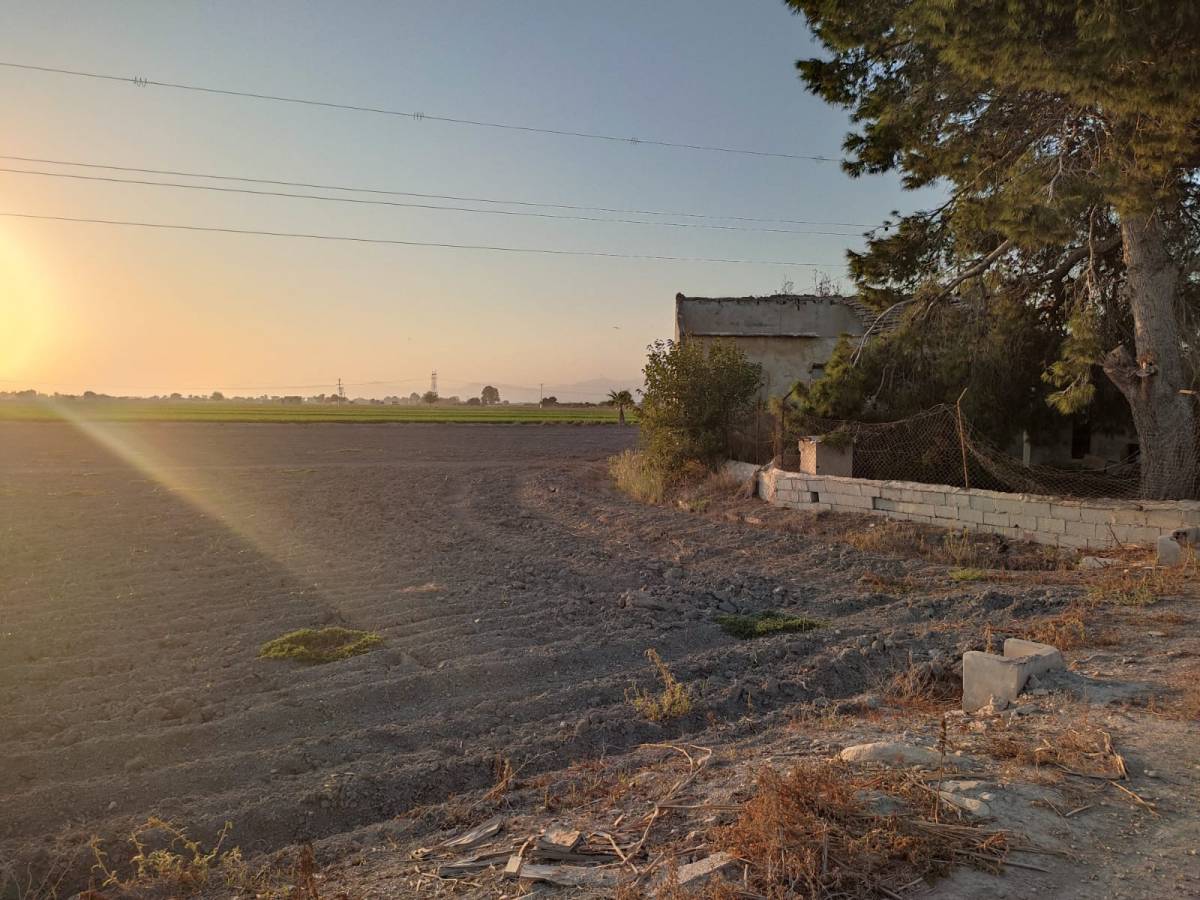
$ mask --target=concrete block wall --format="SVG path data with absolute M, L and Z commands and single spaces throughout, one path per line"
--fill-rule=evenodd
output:
M 894 519 L 994 533 L 1012 538 L 1082 550 L 1107 548 L 1121 544 L 1152 545 L 1158 537 L 1182 527 L 1200 526 L 1200 501 L 1070 500 L 1056 497 L 971 490 L 949 486 L 804 474 L 768 467 L 758 471 L 758 496 L 776 505 L 800 509 L 868 513 Z M 746 477 L 744 469 L 739 469 L 739 477 Z

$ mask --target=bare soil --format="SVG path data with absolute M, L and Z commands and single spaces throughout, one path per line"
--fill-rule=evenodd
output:
M 725 500 L 686 509 L 640 505 L 611 488 L 603 460 L 634 442 L 634 429 L 554 426 L 103 424 L 2 423 L 0 438 L 0 861 L 35 883 L 58 865 L 62 895 L 87 884 L 92 834 L 120 860 L 120 839 L 154 814 L 209 842 L 231 821 L 229 843 L 262 855 L 310 840 L 351 896 L 412 893 L 408 853 L 502 808 L 529 816 L 547 800 L 535 786 L 569 765 L 620 757 L 649 742 L 720 741 L 730 752 L 759 745 L 820 754 L 873 733 L 931 735 L 938 722 L 906 712 L 828 723 L 822 715 L 853 715 L 849 697 L 876 692 L 913 661 L 948 660 L 995 637 L 1025 633 L 1086 599 L 1088 586 L 1074 572 L 1008 573 L 964 583 L 938 562 L 858 549 L 829 536 L 830 526 L 747 500 Z M 1156 773 L 1157 815 L 1126 804 L 1087 824 L 1074 861 L 1039 861 L 1063 896 L 1090 896 L 1075 869 L 1098 864 L 1109 894 L 1148 896 L 1194 891 L 1197 783 L 1196 722 L 1157 707 L 1175 703 L 1195 666 L 1195 600 L 1181 598 L 1168 607 L 1112 612 L 1101 621 L 1137 649 L 1080 647 L 1068 653 L 1074 665 L 1141 687 L 1099 698 L 1116 736 L 1132 745 L 1132 766 Z M 360 656 L 317 667 L 257 657 L 261 644 L 290 631 L 327 624 L 378 632 L 383 644 Z M 655 688 L 646 649 L 654 648 L 695 700 L 690 714 L 661 724 L 643 720 L 627 703 L 630 687 Z M 770 610 L 818 619 L 826 628 L 745 641 L 730 636 L 714 621 L 721 613 Z M 1171 855 L 1126 887 L 1115 876 L 1147 838 L 1146 855 L 1166 848 Z M 1035 890 L 1039 873 L 1020 869 L 1010 897 Z M 1006 888 L 963 882 L 968 894 L 1003 896 Z M 371 865 L 337 870 L 353 854 L 369 854 Z

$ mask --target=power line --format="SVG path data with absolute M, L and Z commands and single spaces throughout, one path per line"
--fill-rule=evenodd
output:
M 676 149 L 782 159 L 833 162 L 830 157 L 686 143 L 663 140 L 616 136 L 602 133 L 538 127 L 436 115 L 415 111 L 404 111 L 364 105 L 335 102 L 181 83 L 160 81 L 138 76 L 123 76 L 46 66 L 0 61 L 0 66 L 13 69 L 127 83 L 140 87 L 156 87 L 214 95 L 235 97 L 407 118 L 422 121 L 426 120 L 459 125 L 598 140 L 609 142 L 654 146 Z
M 633 254 L 610 251 L 515 247 L 418 241 L 298 232 L 284 232 L 226 227 L 60 216 L 4 211 L 0 211 L 0 216 L 11 218 L 185 231 L 348 242 L 370 244 L 551 255 L 580 256 L 655 261 L 700 262 L 751 265 L 796 266 L 826 268 L 846 265 L 842 263 L 833 264 L 774 260 L 754 260 L 731 258 L 693 257 L 646 254 Z
M 196 178 L 290 187 L 453 201 L 555 209 L 627 215 L 646 215 L 776 224 L 868 228 L 877 227 L 872 223 L 859 223 L 781 218 L 771 218 L 611 207 L 439 194 L 305 182 L 274 180 L 254 177 L 163 169 L 155 169 L 0 154 L 0 160 L 76 167 L 165 176 Z
M 135 179 L 0 167 L 0 173 L 70 179 L 104 183 L 159 187 L 329 202 L 460 212 L 469 213 L 617 224 L 706 229 L 745 232 L 764 232 L 795 235 L 818 235 L 852 237 L 857 235 L 843 232 L 821 231 L 722 225 L 694 222 L 649 221 L 495 209 L 477 209 L 466 207 L 350 197 L 336 197 L 290 192 Z

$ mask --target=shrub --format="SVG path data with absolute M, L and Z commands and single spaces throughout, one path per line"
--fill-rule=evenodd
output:
M 775 611 L 767 611 L 750 615 L 731 614 L 716 616 L 716 622 L 731 636 L 746 639 L 765 636 L 778 633 L 797 632 L 804 632 L 823 627 L 823 623 L 802 617 L 795 616 Z
M 689 461 L 696 461 L 711 467 L 728 454 L 732 427 L 740 417 L 750 411 L 762 379 L 761 366 L 750 362 L 731 342 L 704 343 L 694 339 L 681 341 L 659 341 L 650 346 L 644 374 L 646 384 L 640 417 L 641 439 L 650 465 L 668 473 L 676 471 Z
M 263 644 L 259 653 L 260 658 L 273 659 L 289 659 L 312 664 L 326 663 L 341 660 L 364 653 L 382 642 L 382 637 L 378 633 L 333 626 L 319 629 L 306 628 L 294 631 Z

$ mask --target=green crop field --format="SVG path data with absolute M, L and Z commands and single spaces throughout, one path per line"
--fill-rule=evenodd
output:
M 294 404 L 227 401 L 173 401 L 96 399 L 47 401 L 0 400 L 0 421 L 56 421 L 78 419 L 94 421 L 145 422 L 353 423 L 616 424 L 617 410 L 609 407 L 587 407 L 519 405 L 474 406 L 458 405 L 374 405 Z M 633 423 L 635 416 L 627 410 L 627 419 Z

